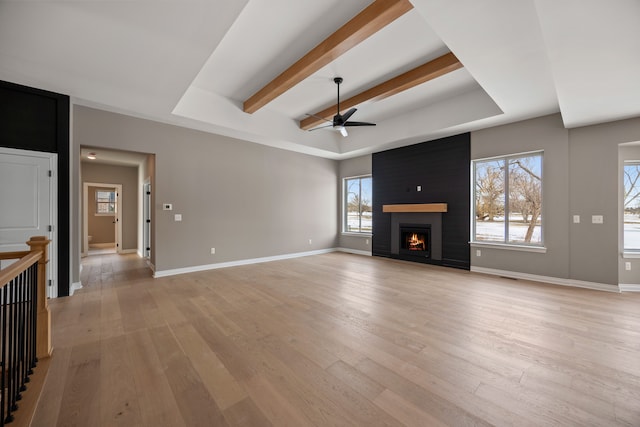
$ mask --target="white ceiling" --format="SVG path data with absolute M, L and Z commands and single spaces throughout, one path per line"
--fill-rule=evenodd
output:
M 371 0 L 208 0 L 79 0 L 15 1 L 0 0 L 0 79 L 71 95 L 75 103 L 170 123 L 324 157 L 340 159 L 560 111 L 567 128 L 640 116 L 640 3 L 636 0 L 454 0 L 410 0 L 415 8 L 251 115 L 241 111 L 245 100 L 370 4 Z M 450 51 L 454 53 L 465 67 L 386 99 L 360 104 L 352 120 L 377 122 L 377 127 L 350 128 L 347 139 L 332 130 L 304 131 L 298 127 L 298 121 L 335 103 L 336 88 L 332 77 L 342 76 L 341 97 L 345 99 Z

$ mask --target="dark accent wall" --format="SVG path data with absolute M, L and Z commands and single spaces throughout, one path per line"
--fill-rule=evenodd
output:
M 448 203 L 448 212 L 442 214 L 442 260 L 429 261 L 447 266 L 470 269 L 470 250 L 469 246 L 470 224 L 470 133 L 459 135 L 373 154 L 372 159 L 373 193 L 373 224 L 372 255 L 377 256 L 392 257 L 391 247 L 391 213 L 382 213 L 382 206 L 386 204 L 442 203 Z M 417 186 L 421 186 L 423 191 L 417 192 Z
M 0 146 L 10 148 L 44 152 L 57 153 L 58 165 L 58 225 L 57 236 L 58 268 L 58 296 L 68 296 L 70 279 L 69 272 L 69 237 L 70 233 L 69 214 L 69 168 L 70 102 L 68 96 L 0 81 Z

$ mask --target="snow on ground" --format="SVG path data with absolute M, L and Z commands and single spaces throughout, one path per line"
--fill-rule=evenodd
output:
M 496 221 L 490 222 L 476 221 L 476 241 L 504 242 L 504 238 L 505 226 L 504 221 Z M 528 224 L 513 221 L 509 223 L 509 242 L 516 243 L 523 243 L 528 228 Z M 534 230 L 530 244 L 541 244 L 541 226 L 537 225 Z

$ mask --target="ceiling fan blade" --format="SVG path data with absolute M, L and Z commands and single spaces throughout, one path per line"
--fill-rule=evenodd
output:
M 326 128 L 333 127 L 333 124 L 331 123 L 326 125 L 316 127 L 311 129 L 309 129 L 309 131 L 313 131 L 315 130 L 322 129 Z
M 345 127 L 343 126 L 341 126 L 337 128 L 339 130 L 343 137 L 347 137 L 348 135 L 348 133 Z
M 325 121 L 332 123 L 332 121 L 328 119 L 314 114 L 306 113 L 304 113 L 308 116 L 314 117 L 322 120 Z
M 365 122 L 361 122 L 349 121 L 351 122 L 346 122 L 342 125 L 345 126 L 376 126 L 376 124 L 374 123 Z
M 356 108 L 351 108 L 344 114 L 342 116 L 343 123 L 347 121 L 357 110 Z

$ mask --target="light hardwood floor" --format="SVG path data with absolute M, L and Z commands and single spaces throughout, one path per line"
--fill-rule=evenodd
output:
M 341 253 L 330 254 L 154 279 L 136 255 L 87 257 L 84 262 L 83 288 L 75 296 L 51 301 L 54 353 L 45 387 L 34 418 L 34 426 L 423 426 L 640 426 L 640 294 L 617 294 L 504 279 L 452 269 Z

